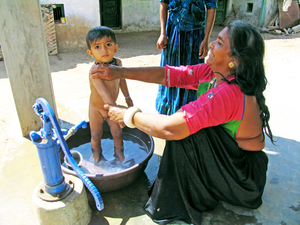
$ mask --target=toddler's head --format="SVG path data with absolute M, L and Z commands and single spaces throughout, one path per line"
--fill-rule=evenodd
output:
M 102 63 L 107 63 L 111 62 L 115 53 L 117 52 L 118 46 L 116 43 L 116 39 L 115 34 L 113 30 L 107 27 L 103 26 L 99 26 L 94 28 L 89 31 L 86 37 L 86 40 L 88 48 L 87 52 L 91 57 L 96 59 L 97 62 Z
M 91 44 L 96 41 L 102 39 L 104 37 L 110 38 L 112 41 L 113 42 L 116 44 L 116 39 L 114 31 L 110 28 L 103 26 L 99 26 L 94 28 L 89 31 L 86 37 L 86 42 L 89 50 L 90 48 L 91 50 Z

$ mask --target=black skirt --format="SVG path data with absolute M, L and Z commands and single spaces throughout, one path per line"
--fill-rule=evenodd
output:
M 166 224 L 175 220 L 181 220 L 188 223 L 201 224 L 203 211 L 213 209 L 218 205 L 219 201 L 224 201 L 234 205 L 250 208 L 258 208 L 262 203 L 262 196 L 266 181 L 266 175 L 268 160 L 266 154 L 262 151 L 246 151 L 238 147 L 236 141 L 230 137 L 222 127 L 218 126 L 203 129 L 196 133 L 182 140 L 176 141 L 167 141 L 166 146 L 161 161 L 157 177 L 149 193 L 150 197 L 144 208 L 153 221 L 160 224 Z

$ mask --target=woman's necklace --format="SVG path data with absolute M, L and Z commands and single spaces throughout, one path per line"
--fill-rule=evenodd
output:
M 221 82 L 216 83 L 216 77 L 213 77 L 208 86 L 208 90 L 217 86 L 219 86 L 217 85 Z M 226 80 L 229 81 L 227 79 L 222 73 L 218 72 L 213 72 L 216 73 L 220 74 L 223 78 L 222 80 Z M 228 77 L 232 76 L 233 75 L 229 75 Z
M 213 79 L 209 82 L 208 89 L 206 90 L 211 90 L 209 89 L 213 88 L 217 86 L 216 83 L 216 77 L 212 78 Z
M 105 63 L 101 63 L 104 64 L 110 64 L 117 65 L 116 62 L 116 58 L 113 58 L 112 61 Z M 101 64 L 99 62 L 95 61 L 94 64 L 99 65 L 97 64 Z

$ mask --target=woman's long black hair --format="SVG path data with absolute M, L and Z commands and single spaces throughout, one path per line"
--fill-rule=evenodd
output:
M 256 98 L 261 110 L 261 118 L 263 126 L 263 130 L 270 139 L 273 144 L 274 144 L 273 136 L 269 125 L 270 113 L 268 108 L 265 102 L 265 98 L 263 93 L 266 88 L 267 83 L 267 79 L 265 75 L 265 71 L 263 61 L 265 52 L 265 48 L 264 41 L 258 30 L 250 24 L 234 20 L 236 21 L 229 21 L 227 26 L 229 29 L 229 36 L 231 51 L 231 55 L 235 60 L 237 62 L 234 68 L 231 69 L 231 74 L 235 75 L 235 79 L 230 82 L 238 84 L 245 95 L 256 96 Z

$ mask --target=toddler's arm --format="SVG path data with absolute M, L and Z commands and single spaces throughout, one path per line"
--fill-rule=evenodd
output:
M 120 88 L 125 98 L 126 103 L 128 107 L 132 107 L 133 106 L 133 102 L 131 98 L 128 90 L 127 83 L 125 79 L 121 78 L 120 81 Z
M 130 96 L 126 80 L 123 78 L 120 79 L 120 85 L 119 83 L 121 91 L 125 98 L 126 103 L 128 107 L 132 107 L 133 106 L 133 102 Z M 117 58 L 117 62 L 118 66 L 122 66 L 122 62 L 121 60 Z
M 109 104 L 115 105 L 115 103 L 112 98 L 107 88 L 102 79 L 90 79 L 99 94 L 102 99 L 104 103 Z

